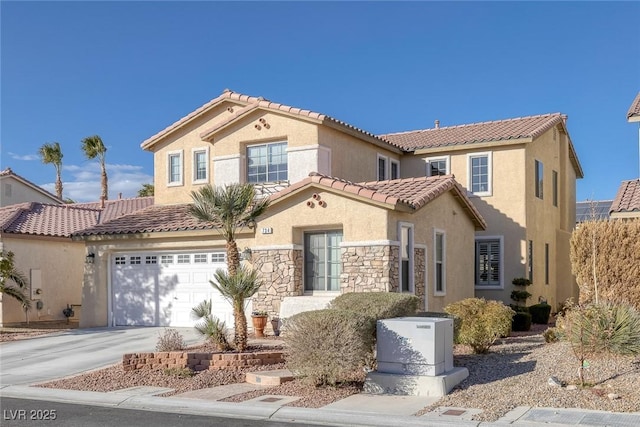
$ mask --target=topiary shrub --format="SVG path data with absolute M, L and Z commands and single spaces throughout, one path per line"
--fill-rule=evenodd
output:
M 399 293 L 381 292 L 353 292 L 343 294 L 335 298 L 330 304 L 330 309 L 335 309 L 353 311 L 363 314 L 376 320 L 415 315 L 421 300 L 413 295 L 408 295 Z
M 455 316 L 460 319 L 460 329 L 457 339 L 457 343 L 468 345 L 473 349 L 474 353 L 487 353 L 491 345 L 501 336 L 507 336 L 510 331 L 512 318 L 514 314 L 513 310 L 499 301 L 488 301 L 483 298 L 470 298 L 451 304 L 445 307 L 446 312 Z
M 551 310 L 551 306 L 545 303 L 541 303 L 533 305 L 528 308 L 532 319 L 532 323 L 539 324 L 548 324 Z
M 358 312 L 332 309 L 303 312 L 296 315 L 287 320 L 286 340 L 288 347 L 286 358 L 287 367 L 297 376 L 316 386 L 333 385 L 350 380 L 354 372 L 362 368 L 366 359 L 371 356 L 375 326 L 373 319 Z
M 513 317 L 511 329 L 514 331 L 528 331 L 531 329 L 532 317 L 531 313 L 525 312 L 516 312 Z

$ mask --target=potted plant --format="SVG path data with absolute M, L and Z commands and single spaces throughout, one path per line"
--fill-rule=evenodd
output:
M 264 329 L 266 325 L 268 317 L 267 311 L 261 310 L 256 310 L 252 312 L 252 321 L 254 330 L 254 334 L 256 338 L 264 338 Z

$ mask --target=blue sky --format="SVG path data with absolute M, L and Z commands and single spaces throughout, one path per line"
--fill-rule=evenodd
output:
M 436 118 L 444 126 L 554 112 L 568 114 L 568 128 L 586 175 L 578 184 L 577 199 L 613 199 L 621 180 L 639 178 L 638 126 L 626 122 L 626 113 L 640 86 L 640 2 L 353 2 L 349 3 L 303 2 L 1 2 L 1 65 L 0 168 L 10 167 L 18 174 L 52 191 L 56 169 L 40 163 L 36 151 L 45 142 L 58 141 L 62 147 L 64 196 L 80 202 L 99 198 L 99 170 L 96 161 L 85 160 L 80 149 L 81 138 L 98 133 L 106 143 L 111 196 L 133 197 L 144 182 L 152 182 L 153 155 L 140 149 L 142 141 L 220 94 L 225 88 L 330 115 L 376 134 L 432 127 Z

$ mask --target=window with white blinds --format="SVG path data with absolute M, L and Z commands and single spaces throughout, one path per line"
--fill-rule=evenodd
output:
M 501 272 L 502 268 L 501 243 L 500 239 L 491 240 L 486 239 L 476 241 L 476 252 L 475 278 L 476 286 L 501 286 Z

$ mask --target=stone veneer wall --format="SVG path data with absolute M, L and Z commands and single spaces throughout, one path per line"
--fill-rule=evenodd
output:
M 238 369 L 243 367 L 252 366 L 269 365 L 284 362 L 282 351 L 275 351 L 271 352 L 247 353 L 198 353 L 176 352 L 137 353 L 123 354 L 123 370 L 128 371 L 143 369 L 189 368 L 196 371 L 226 369 Z
M 398 290 L 399 276 L 399 269 L 398 260 L 399 250 L 398 246 L 386 245 L 370 245 L 366 246 L 343 246 L 341 252 L 342 260 L 341 293 L 354 292 L 394 292 Z
M 414 282 L 415 294 L 420 300 L 419 310 L 429 310 L 425 305 L 426 279 L 425 275 L 426 251 L 424 248 L 414 248 Z
M 294 249 L 271 249 L 269 250 L 256 250 L 252 252 L 252 267 L 259 271 L 263 284 L 258 291 L 252 298 L 254 310 L 267 310 L 271 319 L 279 317 L 281 301 L 286 297 L 303 295 L 302 273 L 303 265 L 302 250 Z

